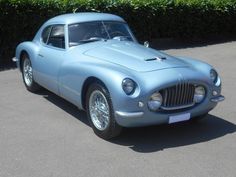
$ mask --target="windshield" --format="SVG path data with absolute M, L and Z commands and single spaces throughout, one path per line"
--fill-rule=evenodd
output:
M 124 40 L 135 41 L 127 24 L 126 23 L 118 22 L 107 22 L 100 21 L 96 22 L 92 22 L 80 23 L 69 25 L 68 29 L 69 31 L 69 47 L 85 43 L 92 42 L 100 40 L 107 40 L 111 39 Z

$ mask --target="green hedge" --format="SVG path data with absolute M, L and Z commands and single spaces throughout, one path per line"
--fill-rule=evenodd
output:
M 19 43 L 26 40 L 31 40 L 38 29 L 47 19 L 59 14 L 67 13 L 75 11 L 77 12 L 86 11 L 106 12 L 119 15 L 127 21 L 139 40 L 150 40 L 154 38 L 170 37 L 177 38 L 206 37 L 210 35 L 236 35 L 236 0 L 0 0 L 0 65 L 8 62 L 14 54 L 15 47 Z

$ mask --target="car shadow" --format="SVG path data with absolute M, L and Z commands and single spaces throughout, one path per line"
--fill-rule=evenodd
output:
M 111 142 L 121 145 L 127 146 L 131 149 L 137 152 L 146 153 L 164 150 L 164 149 L 177 147 L 195 144 L 204 142 L 219 138 L 228 134 L 236 132 L 236 125 L 219 117 L 212 115 L 208 114 L 205 119 L 201 120 L 198 122 L 187 122 L 170 125 L 163 125 L 148 127 L 127 129 L 121 136 Z
M 89 123 L 86 114 L 86 112 L 78 109 L 75 105 L 69 102 L 55 94 L 43 88 L 38 92 L 36 94 L 40 95 L 58 107 L 74 117 L 75 118 L 77 119 L 88 126 L 89 126 Z
M 128 147 L 134 151 L 141 153 L 147 153 L 159 151 L 170 148 L 178 147 L 200 143 L 212 140 L 218 138 L 222 137 L 228 134 L 236 132 L 236 125 L 219 117 L 209 114 L 206 118 L 198 122 L 186 122 L 169 125 L 160 125 L 147 127 L 137 128 L 128 128 L 124 129 L 123 133 L 118 137 L 109 141 L 109 142 L 120 145 Z M 37 94 L 40 95 L 61 109 L 65 111 L 81 122 L 89 126 L 89 123 L 85 112 L 80 110 L 75 106 L 67 101 L 56 95 L 44 89 Z

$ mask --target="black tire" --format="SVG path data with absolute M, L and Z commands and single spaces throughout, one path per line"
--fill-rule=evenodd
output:
M 191 120 L 190 118 L 191 122 L 195 123 L 205 119 L 207 118 L 208 113 L 205 113 L 205 114 L 195 117 L 194 116 Z
M 121 133 L 122 129 L 122 127 L 117 124 L 114 116 L 114 112 L 110 95 L 108 91 L 104 85 L 100 83 L 95 83 L 91 84 L 87 92 L 86 97 L 86 106 L 87 116 L 90 124 L 92 128 L 96 135 L 106 140 L 113 138 L 117 136 Z M 90 108 L 89 103 L 91 95 L 94 91 L 99 91 L 104 95 L 109 106 L 109 122 L 107 126 L 104 130 L 99 130 L 94 124 L 91 117 L 90 112 Z
M 30 83 L 31 84 L 27 83 L 24 70 L 24 63 L 27 61 L 29 61 L 29 65 L 30 64 L 32 69 L 33 69 L 31 63 L 31 61 L 28 55 L 28 54 L 25 53 L 24 55 L 23 53 L 21 65 L 22 76 L 24 84 L 28 91 L 29 90 L 31 92 L 35 92 L 39 91 L 41 87 L 34 81 L 33 74 L 33 70 L 32 73 L 32 82 Z

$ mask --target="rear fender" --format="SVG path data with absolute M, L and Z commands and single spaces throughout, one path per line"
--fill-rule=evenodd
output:
M 38 45 L 37 45 L 33 42 L 27 41 L 29 42 L 24 42 L 19 44 L 16 49 L 16 53 L 15 56 L 17 59 L 16 64 L 17 62 L 17 66 L 21 71 L 21 65 L 22 55 L 24 52 L 27 53 L 31 61 L 33 69 L 36 63 L 36 59 L 38 54 L 39 49 Z

